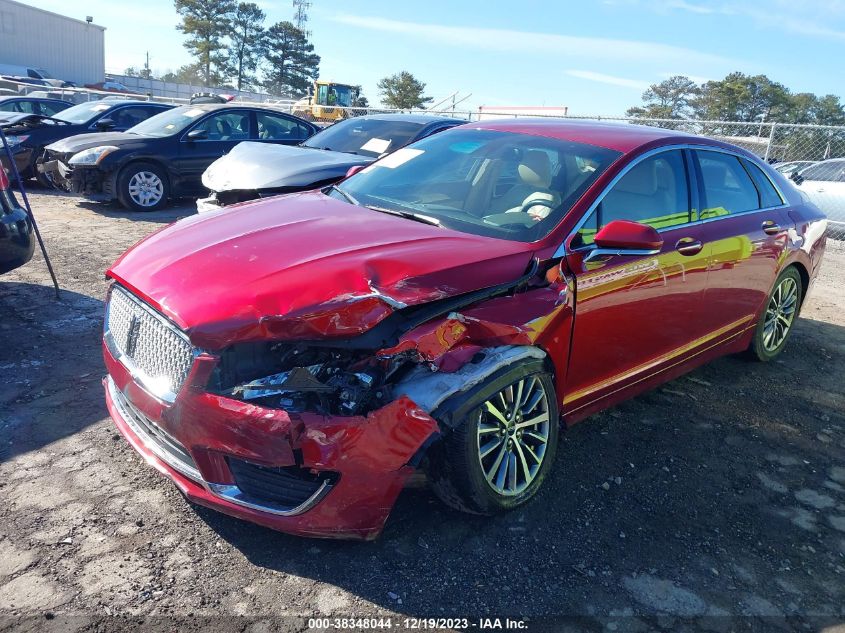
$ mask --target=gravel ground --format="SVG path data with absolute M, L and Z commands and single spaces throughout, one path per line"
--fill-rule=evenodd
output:
M 845 620 L 845 247 L 830 242 L 820 278 L 782 358 L 766 365 L 726 357 L 579 425 L 565 434 L 555 470 L 537 500 L 517 512 L 493 519 L 465 516 L 442 507 L 424 487 L 404 491 L 380 540 L 370 543 L 327 542 L 289 537 L 188 504 L 169 482 L 143 463 L 113 428 L 104 409 L 99 342 L 106 267 L 134 241 L 192 210 L 189 204 L 153 214 L 127 214 L 115 208 L 36 191 L 30 197 L 63 289 L 56 301 L 42 257 L 0 279 L 0 615 L 0 629 L 109 630 L 138 626 L 221 630 L 271 630 L 270 621 L 304 629 L 307 621 L 258 617 L 381 615 L 402 618 L 426 616 L 521 616 L 541 623 L 544 616 L 581 616 L 570 625 L 589 630 L 745 630 L 750 628 L 816 630 Z

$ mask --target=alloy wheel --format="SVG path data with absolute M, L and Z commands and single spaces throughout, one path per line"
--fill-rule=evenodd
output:
M 128 193 L 133 202 L 142 207 L 152 207 L 160 202 L 164 194 L 164 185 L 160 177 L 154 173 L 149 171 L 141 171 L 134 174 L 130 179 L 128 185 Z
M 798 288 L 795 280 L 786 276 L 777 286 L 771 296 L 767 306 L 763 330 L 763 346 L 766 351 L 772 352 L 778 348 L 785 340 L 794 320 L 798 303 Z
M 544 460 L 548 447 L 550 423 L 548 396 L 541 380 L 534 376 L 528 376 L 509 385 L 484 402 L 478 410 L 477 440 L 478 458 L 486 481 L 495 492 L 504 496 L 513 496 L 524 492 L 536 477 Z

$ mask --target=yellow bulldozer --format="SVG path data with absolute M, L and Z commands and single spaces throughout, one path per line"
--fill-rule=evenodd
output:
M 350 113 L 347 108 L 353 107 L 360 94 L 360 86 L 322 80 L 318 80 L 312 83 L 311 93 L 295 102 L 292 109 L 292 113 L 308 120 L 330 122 L 335 122 L 349 117 Z

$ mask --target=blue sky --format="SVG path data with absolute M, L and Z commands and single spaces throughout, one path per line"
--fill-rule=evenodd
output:
M 685 74 L 698 81 L 717 79 L 734 70 L 753 74 L 762 73 L 794 90 L 845 96 L 842 65 L 845 51 L 845 0 L 737 0 L 595 0 L 589 3 L 546 0 L 496 1 L 446 0 L 314 0 L 309 25 L 317 52 L 322 57 L 321 77 L 362 85 L 372 104 L 378 101 L 376 85 L 380 78 L 407 69 L 427 84 L 427 93 L 439 100 L 456 91 L 473 96 L 463 103 L 469 107 L 520 105 L 568 106 L 571 115 L 617 115 L 638 102 L 645 87 L 675 74 Z M 96 23 L 106 27 L 106 71 L 121 71 L 128 66 L 141 67 L 148 49 L 153 70 L 175 69 L 190 60 L 174 27 L 178 20 L 171 0 L 87 0 L 78 10 L 65 0 L 39 0 L 35 6 L 81 18 L 92 14 Z M 258 0 L 271 22 L 292 18 L 291 0 Z

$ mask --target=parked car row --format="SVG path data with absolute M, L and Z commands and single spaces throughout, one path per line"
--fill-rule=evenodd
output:
M 43 154 L 45 147 L 61 139 L 77 135 L 109 130 L 127 130 L 138 123 L 173 107 L 167 104 L 143 101 L 103 100 L 94 102 L 88 102 L 65 108 L 49 115 L 43 112 L 33 113 L 3 114 L 0 118 L 0 125 L 7 137 L 19 172 L 23 178 L 37 178 L 42 185 L 50 186 L 50 181 L 43 177 L 42 173 L 36 166 Z M 0 161 L 8 169 L 7 159 L 3 156 Z
M 11 114 L 0 124 L 8 134 L 18 168 L 23 177 L 36 177 L 43 184 L 99 201 L 116 201 L 133 211 L 153 211 L 162 207 L 175 197 L 199 197 L 198 208 L 203 211 L 263 196 L 310 189 L 339 181 L 351 167 L 366 165 L 381 156 L 418 139 L 466 122 L 439 116 L 401 115 L 379 115 L 352 119 L 321 130 L 315 124 L 275 109 L 231 103 L 219 95 L 201 95 L 190 105 L 178 107 L 153 102 L 110 99 L 70 107 L 49 117 L 45 114 Z M 211 197 L 200 197 L 210 190 Z

